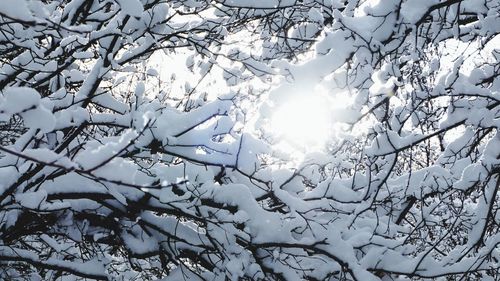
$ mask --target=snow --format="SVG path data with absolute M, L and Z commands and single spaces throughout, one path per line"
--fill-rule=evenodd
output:
M 110 93 L 102 93 L 100 94 L 95 96 L 92 100 L 98 104 L 99 105 L 117 112 L 122 113 L 126 112 L 128 109 L 128 105 L 116 100 Z
M 9 87 L 5 92 L 2 100 L 0 104 L 0 112 L 11 115 L 19 113 L 34 108 L 39 105 L 40 100 L 40 96 L 38 92 L 31 88 L 23 87 Z
M 295 2 L 292 0 L 255 0 L 251 1 L 243 0 L 222 0 L 224 1 L 220 1 L 225 5 L 232 7 L 251 8 L 263 8 L 272 9 L 281 8 L 293 5 Z
M 25 278 L 39 279 L 61 272 L 65 279 L 164 280 L 314 279 L 403 280 L 410 278 L 466 278 L 464 267 L 479 279 L 499 278 L 490 268 L 498 268 L 500 234 L 495 233 L 498 210 L 497 174 L 500 163 L 498 63 L 498 9 L 491 2 L 466 0 L 456 4 L 434 0 L 312 1 L 273 0 L 167 1 L 126 0 L 104 1 L 5 1 L 0 4 L 0 52 L 0 134 L 0 236 L 9 247 L 0 246 L 0 257 L 10 268 L 0 272 L 0 279 Z M 273 116 L 281 115 L 279 125 L 273 126 Z M 291 143 L 305 149 L 299 154 Z M 292 136 L 285 146 L 284 135 Z
M 22 116 L 25 123 L 28 127 L 41 129 L 40 130 L 45 133 L 52 131 L 55 128 L 56 120 L 51 111 L 42 106 L 35 109 L 29 110 L 20 114 Z
M 68 73 L 68 77 L 69 81 L 74 82 L 80 82 L 85 80 L 85 76 L 81 71 L 74 69 L 73 69 Z
M 34 21 L 34 17 L 33 17 L 29 8 L 28 7 L 28 1 L 24 0 L 2 0 L 2 2 L 0 6 L 0 14 L 1 14 L 14 19 L 18 19 L 23 21 L 28 22 Z
M 36 149 L 25 149 L 22 154 L 32 159 L 43 162 L 48 163 L 53 163 L 59 165 L 61 165 L 69 169 L 74 168 L 75 168 L 75 164 L 69 159 L 66 156 L 57 154 L 53 151 L 46 148 L 40 148 Z
M 403 2 L 401 6 L 402 16 L 411 24 L 413 24 L 420 20 L 423 16 L 428 10 L 431 6 L 439 3 L 439 1 L 435 0 L 408 0 L 404 2 Z
M 39 191 L 37 192 L 33 192 L 20 194 L 16 195 L 16 201 L 18 201 L 20 205 L 24 206 L 24 207 L 32 209 L 36 209 L 41 206 L 41 205 L 45 200 L 48 194 L 44 191 Z
M 197 281 L 201 281 L 204 279 L 202 279 L 197 275 L 189 270 L 186 269 L 184 265 L 181 264 L 170 272 L 167 277 L 166 277 L 160 280 L 163 281 L 174 281 L 186 279 L 187 280 Z
M 141 17 L 144 10 L 142 5 L 140 1 L 138 0 L 117 0 L 123 13 L 124 13 L 131 16 L 137 17 Z
M 91 169 L 106 164 L 109 160 L 113 160 L 114 158 L 119 152 L 124 150 L 132 145 L 132 140 L 137 137 L 137 133 L 133 130 L 129 130 L 125 132 L 124 131 L 123 135 L 106 139 L 101 140 L 102 145 L 98 142 L 89 142 L 87 149 L 87 153 L 81 153 L 76 157 L 74 161 L 81 167 L 85 169 Z M 115 160 L 114 164 L 117 165 L 124 163 L 119 160 Z
M 143 254 L 147 254 L 158 250 L 158 241 L 157 241 L 152 237 L 147 237 L 139 238 L 125 232 L 120 235 L 120 236 L 124 241 L 124 242 L 128 249 L 129 250 L 133 253 L 139 255 Z
M 0 96 L 0 120 L 7 121 L 15 114 L 20 114 L 28 127 L 40 129 L 43 132 L 49 132 L 54 129 L 56 121 L 51 110 L 49 108 L 53 106 L 49 100 L 41 100 L 39 93 L 31 88 L 23 87 L 11 87 L 7 88 L 3 96 Z

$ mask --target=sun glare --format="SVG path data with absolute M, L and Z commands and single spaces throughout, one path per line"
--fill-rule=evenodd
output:
M 329 104 L 326 98 L 316 97 L 304 97 L 290 101 L 278 107 L 271 120 L 271 127 L 273 132 L 279 141 L 285 142 L 285 146 L 290 146 L 305 151 L 309 151 L 321 148 L 326 142 L 331 134 L 332 122 Z

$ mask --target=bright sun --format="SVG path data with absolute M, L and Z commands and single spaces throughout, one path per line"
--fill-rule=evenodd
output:
M 321 149 L 331 135 L 332 125 L 332 119 L 328 100 L 326 98 L 313 96 L 315 97 L 305 97 L 288 102 L 278 107 L 271 120 L 271 128 L 278 139 L 297 149 L 308 151 L 317 149 Z

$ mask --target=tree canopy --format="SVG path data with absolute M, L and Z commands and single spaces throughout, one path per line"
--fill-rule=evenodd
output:
M 0 4 L 0 280 L 273 280 L 497 280 L 500 276 L 500 132 L 500 1 L 494 0 L 97 0 L 2 0 Z M 314 146 L 298 135 L 283 136 L 272 120 L 281 107 L 295 100 L 299 106 L 286 113 L 280 127 L 288 120 L 301 134 L 314 134 L 316 130 L 328 130 L 327 140 Z M 313 111 L 328 113 L 328 127 L 314 127 Z M 308 99 L 321 98 L 311 111 L 300 112 Z

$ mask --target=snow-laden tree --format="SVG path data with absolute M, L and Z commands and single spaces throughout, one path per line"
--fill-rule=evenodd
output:
M 331 280 L 499 279 L 500 253 L 500 134 L 500 50 L 500 4 L 498 0 L 381 0 L 377 1 L 295 0 L 171 0 L 1 0 L 0 9 L 0 279 L 13 280 Z M 280 139 L 269 125 L 278 106 L 297 97 L 311 98 L 320 94 L 338 102 L 342 94 L 350 99 L 331 110 L 331 135 L 326 147 L 297 159 L 275 148 Z

